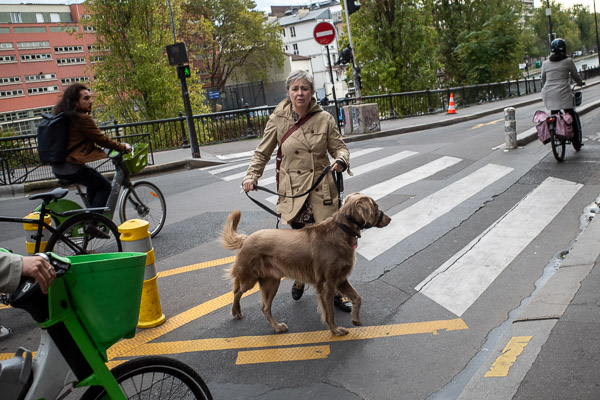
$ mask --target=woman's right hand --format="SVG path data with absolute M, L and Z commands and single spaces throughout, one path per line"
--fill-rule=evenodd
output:
M 252 190 L 256 190 L 254 185 L 252 182 L 248 181 L 246 182 L 244 182 L 242 186 L 244 191 L 246 193 Z

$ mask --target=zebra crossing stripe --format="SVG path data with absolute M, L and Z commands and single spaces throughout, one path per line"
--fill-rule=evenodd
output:
M 406 150 L 392 155 L 360 166 L 355 168 L 350 167 L 354 176 L 348 176 L 344 177 L 344 181 L 347 181 L 358 176 L 392 164 L 399 161 L 412 156 L 418 154 L 418 152 L 410 151 Z M 265 199 L 273 204 L 277 203 L 278 196 L 271 196 Z M 275 177 L 273 177 L 273 182 L 275 181 Z
M 500 274 L 545 228 L 584 185 L 556 178 L 549 177 L 479 236 L 441 266 L 415 288 L 417 290 L 456 315 L 461 316 L 479 297 Z
M 367 188 L 361 191 L 361 193 L 369 196 L 376 200 L 384 197 L 403 187 L 424 179 L 435 174 L 436 173 L 458 163 L 463 160 L 457 158 L 448 156 L 444 156 L 427 164 L 400 175 Z
M 382 147 L 378 147 L 374 148 L 363 149 L 358 151 L 352 154 L 352 159 L 383 149 Z M 225 177 L 223 180 L 228 181 L 242 179 L 246 176 L 246 171 Z M 275 183 L 275 176 L 273 176 L 262 180 L 258 183 L 262 186 L 265 186 L 269 184 Z M 263 172 L 273 170 L 276 166 L 275 162 L 270 162 L 265 168 Z M 244 165 L 249 165 L 249 163 L 238 164 L 238 167 Z
M 385 228 L 366 231 L 362 234 L 357 251 L 368 260 L 373 259 L 391 248 L 395 245 L 447 213 L 460 204 L 494 182 L 511 172 L 514 168 L 492 164 L 488 164 L 465 177 L 453 183 L 396 214 L 391 217 L 393 221 Z

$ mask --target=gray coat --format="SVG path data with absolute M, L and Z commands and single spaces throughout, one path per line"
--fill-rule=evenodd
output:
M 570 57 L 559 61 L 553 61 L 547 60 L 543 62 L 541 79 L 543 87 L 542 90 L 542 97 L 545 107 L 549 110 L 571 109 L 574 108 L 573 97 L 570 87 L 571 77 L 578 85 L 582 86 L 583 82 L 577 71 L 574 62 Z
M 11 293 L 16 290 L 20 281 L 22 273 L 22 256 L 20 255 L 10 253 L 0 252 L 0 292 Z

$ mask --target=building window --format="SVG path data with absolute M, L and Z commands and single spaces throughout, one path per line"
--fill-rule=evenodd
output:
M 293 27 L 290 27 L 290 36 L 292 37 L 296 37 L 295 27 L 291 26 Z
M 43 94 L 47 93 L 51 93 L 59 91 L 59 90 L 58 86 L 50 86 L 46 87 L 41 87 L 31 88 L 27 89 L 28 94 L 31 95 Z
M 4 98 L 15 97 L 24 96 L 24 92 L 23 89 L 15 89 L 17 90 L 12 90 L 0 91 L 0 98 Z
M 0 63 L 13 63 L 17 62 L 16 56 L 14 55 L 9 55 L 7 56 L 0 56 Z
M 34 41 L 30 42 L 17 42 L 17 48 L 20 49 L 28 49 L 45 48 L 49 48 L 49 41 Z
M 293 44 L 293 54 L 298 55 L 299 53 L 298 46 L 297 44 Z
M 61 22 L 60 19 L 60 15 L 57 13 L 50 13 L 50 19 L 51 23 L 57 23 Z
M 67 86 L 73 83 L 79 82 L 83 83 L 84 82 L 89 82 L 89 78 L 86 76 L 81 76 L 79 77 L 62 78 L 61 80 L 61 84 L 64 86 Z
M 13 30 L 15 34 L 22 33 L 46 33 L 46 27 L 44 26 L 37 26 L 39 27 L 32 26 L 28 26 L 26 27 L 14 27 Z
M 37 23 L 44 23 L 44 18 L 42 13 L 36 13 L 36 19 Z
M 57 77 L 56 74 L 50 73 L 48 74 L 27 75 L 24 77 L 26 83 L 29 83 L 43 81 L 56 80 Z
M 91 63 L 102 62 L 104 57 L 102 56 L 90 56 L 90 61 Z
M 85 57 L 73 57 L 71 58 L 61 58 L 57 59 L 57 64 L 60 66 L 64 65 L 81 64 L 86 64 Z
M 0 78 L 0 85 L 8 85 L 12 84 L 19 83 L 21 82 L 21 78 L 19 76 L 16 76 L 12 77 L 4 77 Z
M 89 33 L 95 33 L 96 31 L 94 27 L 89 26 L 85 26 L 84 28 L 84 32 Z
M 286 37 L 285 28 L 282 28 L 281 33 L 282 31 L 282 36 L 285 37 Z
M 13 23 L 22 23 L 21 13 L 17 12 L 11 12 L 10 14 L 12 24 Z
M 14 49 L 13 43 L 11 42 L 6 42 L 4 43 L 0 43 L 0 50 L 10 50 Z
M 83 52 L 83 46 L 57 46 L 59 47 L 54 47 L 54 51 L 56 54 L 67 53 Z
M 48 53 L 44 53 L 46 54 L 34 54 L 20 55 L 20 58 L 21 62 L 27 62 L 44 61 L 48 61 L 52 60 L 52 54 Z

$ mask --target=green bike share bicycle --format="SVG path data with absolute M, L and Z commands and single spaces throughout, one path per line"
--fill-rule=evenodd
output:
M 14 357 L 0 362 L 0 392 L 2 400 L 49 400 L 78 398 L 86 400 L 110 399 L 114 400 L 135 399 L 190 399 L 213 400 L 207 385 L 193 368 L 177 360 L 161 356 L 140 357 L 125 362 L 109 371 L 106 365 L 107 359 L 106 350 L 122 338 L 134 338 L 138 319 L 147 253 L 130 252 L 82 255 L 63 258 L 47 252 L 38 254 L 46 258 L 56 271 L 56 278 L 46 296 L 42 293 L 37 282 L 32 283 L 24 278 L 15 292 L 9 296 L 7 301 L 12 307 L 26 310 L 43 330 L 40 343 L 34 358 L 31 351 L 20 347 Z
M 131 153 L 125 154 L 113 150 L 108 155 L 115 167 L 115 173 L 112 181 L 111 192 L 107 202 L 107 206 L 103 208 L 91 208 L 85 194 L 79 185 L 75 185 L 78 194 L 84 203 L 85 207 L 70 199 L 60 198 L 49 203 L 47 207 L 52 213 L 53 222 L 58 225 L 57 230 L 67 237 L 76 237 L 88 234 L 86 224 L 90 218 L 79 214 L 73 215 L 78 210 L 93 211 L 100 212 L 110 219 L 114 219 L 114 214 L 118 212 L 121 223 L 134 218 L 141 219 L 149 222 L 149 230 L 152 237 L 156 236 L 164 226 L 167 212 L 166 202 L 163 194 L 155 184 L 147 181 L 131 182 L 131 176 L 139 172 L 147 165 L 149 144 L 134 144 Z M 66 256 L 75 254 L 69 246 L 62 240 L 60 235 L 55 235 L 48 240 L 47 248 L 60 255 Z M 64 180 L 59 180 L 60 185 L 69 185 L 74 183 Z M 40 206 L 35 211 L 40 211 Z

